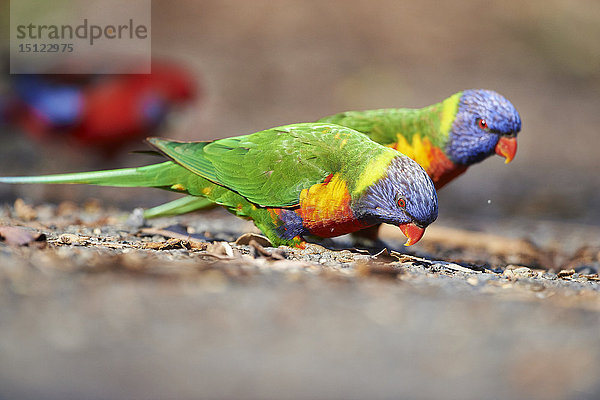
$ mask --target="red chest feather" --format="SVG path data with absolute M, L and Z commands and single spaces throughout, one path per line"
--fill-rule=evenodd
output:
M 431 147 L 431 163 L 425 170 L 432 180 L 437 190 L 441 189 L 444 186 L 458 176 L 465 172 L 467 168 L 466 166 L 457 165 L 450 161 L 442 151 L 442 150 L 436 147 Z

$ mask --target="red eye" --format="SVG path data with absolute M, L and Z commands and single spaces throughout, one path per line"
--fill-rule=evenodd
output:
M 487 130 L 488 128 L 488 127 L 487 123 L 485 119 L 478 119 L 478 126 L 483 130 Z
M 403 198 L 399 198 L 401 199 L 398 199 L 397 203 L 400 208 L 405 208 L 406 204 L 405 200 Z

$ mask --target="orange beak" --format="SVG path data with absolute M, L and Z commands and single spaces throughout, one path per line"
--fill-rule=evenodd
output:
M 505 163 L 508 164 L 515 156 L 517 149 L 517 142 L 516 137 L 510 137 L 503 136 L 499 140 L 495 148 L 495 153 L 505 158 Z
M 408 240 L 404 245 L 409 246 L 414 244 L 418 242 L 422 237 L 425 231 L 425 228 L 422 228 L 413 223 L 406 223 L 404 224 L 400 224 L 399 227 Z

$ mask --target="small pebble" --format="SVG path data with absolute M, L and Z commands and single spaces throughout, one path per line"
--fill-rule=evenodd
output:
M 59 236 L 59 241 L 62 243 L 66 244 L 79 245 L 83 245 L 87 244 L 88 237 L 71 234 L 66 233 Z
M 138 228 L 138 229 L 146 225 L 146 221 L 144 218 L 144 209 L 142 208 L 135 208 L 132 213 L 128 216 L 126 223 L 129 226 L 134 228 Z

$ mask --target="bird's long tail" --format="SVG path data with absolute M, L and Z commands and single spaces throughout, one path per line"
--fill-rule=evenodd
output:
M 126 187 L 152 187 L 170 190 L 177 190 L 177 185 L 185 183 L 191 173 L 187 170 L 179 165 L 171 161 L 160 163 L 142 167 L 110 170 L 37 176 L 23 177 L 0 177 L 0 183 L 19 184 L 85 184 L 105 186 Z

